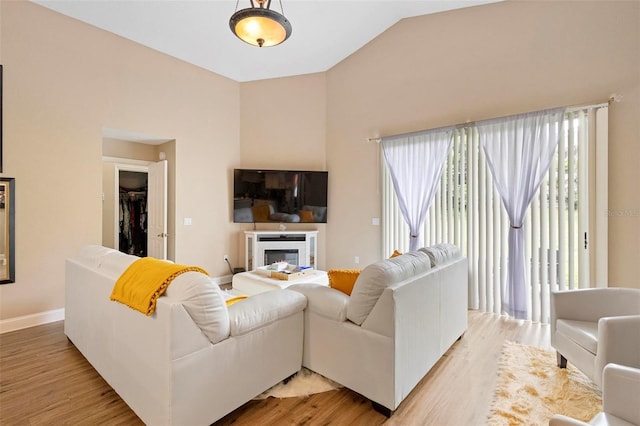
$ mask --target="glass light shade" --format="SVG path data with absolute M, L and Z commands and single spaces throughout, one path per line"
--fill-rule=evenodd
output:
M 245 42 L 254 46 L 267 47 L 278 45 L 284 41 L 290 36 L 292 29 L 290 22 L 282 15 L 269 9 L 255 8 L 250 8 L 241 10 L 233 14 L 230 20 L 229 24 L 232 31 L 236 36 Z

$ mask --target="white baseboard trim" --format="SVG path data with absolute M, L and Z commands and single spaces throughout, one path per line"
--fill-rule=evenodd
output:
M 64 320 L 65 314 L 64 308 L 54 310 L 18 317 L 0 320 L 0 334 L 49 323 L 57 321 Z

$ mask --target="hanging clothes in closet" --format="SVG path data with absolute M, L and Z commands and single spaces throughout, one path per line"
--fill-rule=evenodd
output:
M 120 192 L 119 215 L 119 222 L 120 226 L 119 237 L 119 250 L 125 253 L 143 257 L 147 257 L 147 197 L 146 188 L 134 190 L 129 190 L 121 188 Z

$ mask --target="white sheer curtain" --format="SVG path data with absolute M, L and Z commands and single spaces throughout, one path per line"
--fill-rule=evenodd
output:
M 502 288 L 502 312 L 519 319 L 527 319 L 528 313 L 525 244 L 523 225 L 525 216 L 530 203 L 550 166 L 554 152 L 562 135 L 562 128 L 564 116 L 564 108 L 547 110 L 484 121 L 476 123 L 489 168 L 511 224 L 508 237 L 509 252 L 506 282 Z
M 414 251 L 423 245 L 422 227 L 427 211 L 432 201 L 439 184 L 443 165 L 447 157 L 451 144 L 453 132 L 453 127 L 449 127 L 410 134 L 393 136 L 382 138 L 381 143 L 385 160 L 390 173 L 400 209 L 405 220 L 409 226 L 410 234 L 410 240 L 409 250 Z

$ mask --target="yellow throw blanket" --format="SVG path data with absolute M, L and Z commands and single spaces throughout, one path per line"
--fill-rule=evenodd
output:
M 145 257 L 135 261 L 126 269 L 116 282 L 109 300 L 122 303 L 148 316 L 154 313 L 157 300 L 164 292 L 173 279 L 183 273 L 190 271 L 196 271 L 209 275 L 204 269 L 198 267 L 175 264 L 149 257 Z

